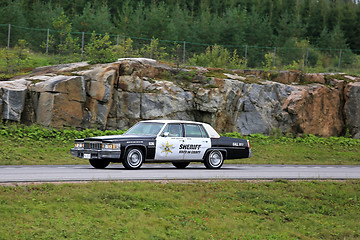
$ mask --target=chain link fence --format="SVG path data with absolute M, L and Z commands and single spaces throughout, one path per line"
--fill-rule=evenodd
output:
M 352 72 L 360 72 L 360 50 L 338 49 L 323 49 L 310 47 L 302 48 L 268 47 L 245 45 L 240 46 L 235 45 L 220 46 L 231 54 L 235 52 L 241 62 L 243 68 L 253 68 L 271 70 L 298 70 L 318 72 L 326 71 L 331 72 L 347 71 Z M 160 60 L 171 61 L 180 65 L 189 64 L 189 60 L 202 54 L 211 52 L 215 45 L 181 41 L 174 41 L 125 36 L 114 34 L 109 34 L 110 40 L 114 46 L 114 49 L 122 49 L 122 51 L 114 51 L 120 55 L 115 57 L 146 57 Z M 66 35 L 62 32 L 49 29 L 40 29 L 23 27 L 9 24 L 0 24 L 0 47 L 5 48 L 13 48 L 17 43 L 19 39 L 25 39 L 29 47 L 32 51 L 58 55 L 75 54 L 79 56 L 82 60 L 86 60 L 85 53 L 85 47 L 90 41 L 91 33 L 85 32 L 77 32 L 65 33 L 71 35 L 73 42 L 73 47 L 65 52 L 61 52 L 58 45 L 66 41 Z M 219 66 L 210 66 L 213 67 L 221 67 Z

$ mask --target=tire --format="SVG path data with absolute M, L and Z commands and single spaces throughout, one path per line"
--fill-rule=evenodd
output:
M 111 162 L 105 159 L 90 159 L 89 161 L 91 166 L 92 166 L 97 169 L 103 169 L 107 167 L 110 163 Z
M 191 162 L 172 162 L 172 163 L 175 167 L 179 169 L 183 169 L 187 167 L 190 163 Z
M 131 148 L 127 150 L 123 160 L 122 159 L 123 166 L 127 169 L 131 170 L 140 168 L 144 161 L 144 155 L 142 151 L 138 148 Z
M 222 154 L 219 150 L 211 150 L 207 155 L 204 161 L 204 165 L 209 169 L 219 169 L 223 165 L 224 159 L 223 155 Z

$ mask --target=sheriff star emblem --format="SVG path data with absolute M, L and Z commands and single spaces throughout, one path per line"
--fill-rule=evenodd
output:
M 165 151 L 165 156 L 169 155 L 167 154 L 169 153 L 173 153 L 172 151 L 175 147 L 174 148 L 172 143 L 171 146 L 167 141 L 166 145 L 164 144 L 162 144 L 161 150 L 163 151 L 160 153 L 164 153 Z

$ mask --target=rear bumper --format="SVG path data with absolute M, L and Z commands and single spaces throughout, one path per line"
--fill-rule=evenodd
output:
M 119 150 L 105 150 L 107 151 L 99 150 L 87 150 L 71 149 L 70 151 L 72 156 L 85 159 L 120 159 L 121 153 L 121 151 Z

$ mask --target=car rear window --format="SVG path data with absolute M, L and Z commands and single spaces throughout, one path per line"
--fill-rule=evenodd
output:
M 204 137 L 201 129 L 199 125 L 191 124 L 186 124 L 184 125 L 185 131 L 185 137 L 192 137 L 199 138 Z

